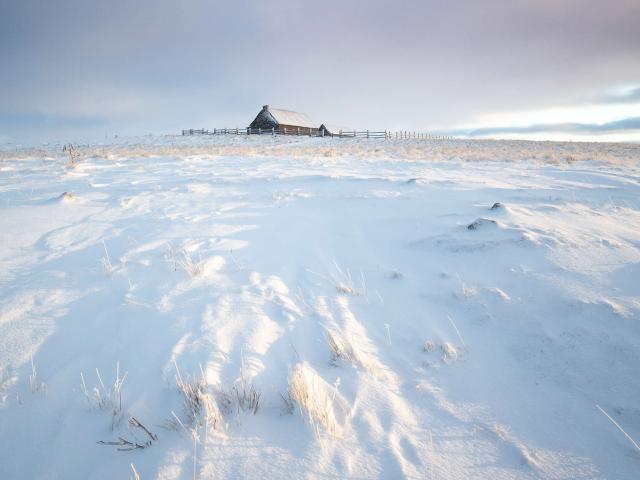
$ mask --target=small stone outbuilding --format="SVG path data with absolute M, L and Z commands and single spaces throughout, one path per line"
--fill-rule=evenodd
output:
M 329 124 L 322 124 L 319 128 L 320 134 L 323 136 L 337 136 L 345 132 L 352 132 L 355 130 L 348 127 L 340 126 Z

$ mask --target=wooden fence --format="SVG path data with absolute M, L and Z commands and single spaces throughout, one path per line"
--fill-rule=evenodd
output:
M 306 128 L 256 129 L 248 128 L 223 128 L 210 130 L 200 129 L 192 129 L 182 130 L 182 136 L 205 135 L 269 135 L 273 136 L 280 135 L 319 137 L 356 138 L 381 139 L 409 139 L 442 140 L 452 139 L 455 137 L 428 134 L 423 132 L 399 131 L 394 132 L 385 130 L 383 131 L 340 131 L 337 133 L 327 133 L 323 130 L 310 129 Z
M 402 139 L 411 139 L 434 140 L 454 140 L 456 137 L 444 135 L 440 135 L 432 134 L 424 132 L 408 131 L 397 131 L 395 132 L 389 132 L 389 138 Z

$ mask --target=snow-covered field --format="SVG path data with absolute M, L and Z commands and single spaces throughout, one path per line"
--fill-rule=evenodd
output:
M 130 478 L 153 479 L 285 478 L 556 479 L 636 479 L 640 474 L 640 452 L 603 411 L 637 442 L 640 435 L 640 145 L 544 143 L 485 141 L 375 141 L 256 137 L 197 138 L 149 137 L 78 149 L 82 157 L 71 167 L 58 144 L 35 149 L 0 149 L 0 477 L 4 479 L 101 479 Z

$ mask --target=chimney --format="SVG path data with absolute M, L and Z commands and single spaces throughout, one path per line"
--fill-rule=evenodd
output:
M 269 109 L 269 105 L 263 105 L 263 110 L 266 111 Z

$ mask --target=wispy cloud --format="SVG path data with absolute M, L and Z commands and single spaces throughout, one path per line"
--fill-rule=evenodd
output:
M 462 129 L 449 132 L 451 134 L 460 136 L 481 137 L 504 134 L 523 134 L 542 133 L 546 132 L 551 133 L 566 133 L 587 134 L 616 133 L 634 131 L 640 132 L 640 117 L 633 117 L 615 121 L 603 123 L 568 123 L 546 124 L 538 124 L 526 126 L 496 126 L 473 129 Z
M 640 86 L 635 86 L 608 93 L 599 96 L 594 99 L 596 103 L 609 104 L 617 104 L 636 103 L 640 103 Z

